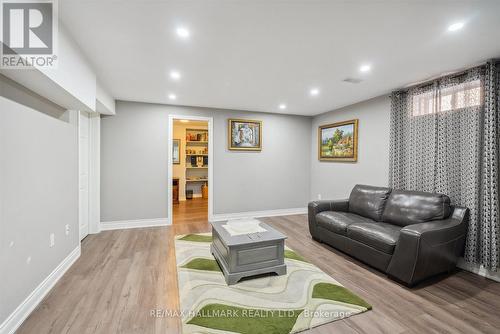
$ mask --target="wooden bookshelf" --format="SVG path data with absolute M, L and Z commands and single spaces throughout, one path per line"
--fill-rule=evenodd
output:
M 186 189 L 191 189 L 195 190 L 195 193 L 199 191 L 198 189 L 202 183 L 208 183 L 208 130 L 204 129 L 200 129 L 186 128 L 185 132 L 186 141 L 185 150 L 185 171 Z M 191 164 L 192 159 L 195 161 L 203 158 L 204 165 L 200 166 Z

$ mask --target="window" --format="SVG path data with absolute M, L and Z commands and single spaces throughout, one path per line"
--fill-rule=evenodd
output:
M 483 95 L 480 80 L 477 80 L 469 82 L 455 85 L 412 96 L 412 116 L 420 116 L 442 112 L 459 110 L 464 108 L 477 107 L 481 106 L 483 102 Z

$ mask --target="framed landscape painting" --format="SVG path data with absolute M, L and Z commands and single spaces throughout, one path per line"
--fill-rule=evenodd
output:
M 262 147 L 262 121 L 253 120 L 233 119 L 228 119 L 228 142 L 229 150 L 254 151 L 261 151 Z
M 358 129 L 358 119 L 331 124 L 319 126 L 318 135 L 318 153 L 320 161 L 357 162 Z

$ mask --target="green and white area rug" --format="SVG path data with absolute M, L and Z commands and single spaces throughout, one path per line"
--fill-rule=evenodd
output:
M 345 288 L 314 265 L 309 263 L 288 247 L 284 255 L 288 274 L 280 276 L 271 275 L 242 281 L 237 284 L 228 286 L 218 265 L 210 251 L 211 234 L 190 234 L 177 237 L 175 243 L 183 333 L 232 333 L 263 334 L 294 333 L 370 310 L 371 306 L 362 299 Z

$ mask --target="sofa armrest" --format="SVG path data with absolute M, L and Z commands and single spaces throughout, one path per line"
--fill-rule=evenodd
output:
M 309 229 L 311 234 L 314 239 L 319 239 L 317 228 L 316 215 L 324 211 L 342 211 L 347 212 L 349 208 L 349 203 L 348 198 L 344 200 L 329 200 L 315 201 L 309 202 L 308 207 L 308 215 Z
M 452 216 L 447 219 L 409 225 L 402 229 L 392 258 L 387 270 L 387 274 L 411 286 L 420 281 L 434 275 L 452 270 L 455 266 L 459 256 L 463 253 L 467 228 L 468 216 L 468 210 L 464 208 L 456 208 Z

